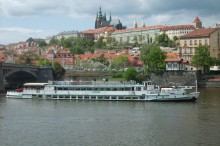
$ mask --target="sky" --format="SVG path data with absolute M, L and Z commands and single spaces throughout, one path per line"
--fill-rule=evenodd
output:
M 89 29 L 94 29 L 95 21 L 97 12 L 101 6 L 103 14 L 105 12 L 108 20 L 110 12 L 113 19 L 120 19 L 123 25 L 132 28 L 135 19 L 140 27 L 142 22 L 144 22 L 146 26 L 159 25 L 170 25 L 191 24 L 197 15 L 203 23 L 203 27 L 210 27 L 216 23 L 220 23 L 220 8 L 219 10 L 220 0 L 108 0 L 65 0 L 0 0 L 0 44 L 4 44 L 15 43 L 25 41 L 30 37 L 37 38 L 44 38 L 58 34 L 59 32 L 76 30 L 74 31 L 81 31 Z

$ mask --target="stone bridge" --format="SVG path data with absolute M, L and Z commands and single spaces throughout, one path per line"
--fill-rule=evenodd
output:
M 8 89 L 16 88 L 21 87 L 24 83 L 29 82 L 46 82 L 49 80 L 53 80 L 53 74 L 52 69 L 50 66 L 42 67 L 30 65 L 15 64 L 1 63 L 0 64 L 0 91 L 4 91 Z

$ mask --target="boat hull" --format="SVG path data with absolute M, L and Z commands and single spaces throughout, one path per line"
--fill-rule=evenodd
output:
M 50 93 L 45 92 L 43 93 L 39 92 L 37 93 L 25 92 L 27 93 L 19 92 L 7 92 L 6 97 L 9 98 L 15 98 L 32 99 L 30 98 L 45 99 L 63 100 L 67 99 L 72 100 L 98 100 L 117 101 L 193 101 L 197 100 L 198 96 L 199 96 L 199 92 L 195 92 L 188 94 L 178 95 L 164 94 L 160 93 L 156 94 L 140 94 L 138 95 L 134 94 L 130 94 L 130 93 L 125 95 L 117 94 L 72 94 L 74 93 L 70 94 L 69 92 L 55 93 L 56 92 Z

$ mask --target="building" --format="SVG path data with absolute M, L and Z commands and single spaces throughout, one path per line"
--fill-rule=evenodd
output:
M 112 20 L 111 14 L 110 12 L 109 20 L 107 20 L 106 15 L 106 14 L 105 12 L 103 16 L 102 12 L 101 7 L 99 8 L 99 12 L 97 12 L 97 14 L 95 22 L 95 29 L 103 27 L 109 27 L 109 26 L 113 27 L 118 30 L 123 29 L 125 28 L 122 26 L 122 25 L 121 21 L 118 19 L 116 19 Z
M 167 58 L 166 60 L 165 58 L 166 67 L 166 71 L 182 71 L 186 70 L 186 65 L 188 62 L 183 60 L 182 58 Z
M 195 48 L 199 46 L 200 45 L 206 45 L 209 47 L 210 51 L 210 56 L 213 57 L 220 58 L 220 29 L 218 28 L 203 28 L 201 29 L 197 29 L 185 35 L 180 37 L 180 45 L 178 49 L 179 55 L 179 57 L 189 61 L 190 63 L 193 57 L 195 53 Z
M 219 23 L 215 23 L 212 27 L 213 28 L 220 28 L 220 24 Z
M 93 34 L 95 41 L 99 38 L 102 37 L 105 39 L 102 41 L 106 42 L 107 38 L 109 38 L 111 35 L 116 29 L 114 27 L 110 27 L 106 26 L 108 27 L 103 27 L 92 30 L 90 29 L 91 30 L 86 30 L 82 32 L 84 35 L 85 36 L 89 36 L 90 34 L 90 38 L 92 34 Z
M 178 37 L 179 39 L 179 37 L 191 32 L 195 30 L 196 29 L 201 29 L 202 27 L 202 22 L 197 16 L 193 22 L 193 24 L 183 25 L 176 25 L 163 27 L 161 30 L 161 33 L 163 33 L 167 34 L 170 39 L 173 40 L 174 37 Z
M 137 27 L 137 23 L 135 23 L 135 27 L 133 28 L 129 28 L 121 30 L 116 30 L 116 31 L 112 33 L 111 37 L 117 41 L 117 42 L 122 43 L 132 43 L 136 42 L 136 41 L 140 43 L 148 42 L 153 42 L 156 36 L 160 34 L 160 30 L 165 26 L 160 25 L 154 26 L 148 26 L 142 25 L 141 27 Z
M 165 33 L 171 40 L 173 40 L 175 36 L 176 37 L 179 38 L 179 37 L 195 30 L 195 27 L 192 25 L 175 25 L 173 26 L 168 26 L 164 27 L 161 29 L 161 33 Z
M 72 37 L 77 38 L 82 37 L 82 33 L 78 31 L 63 31 L 65 32 L 61 32 L 56 35 L 56 38 L 59 40 L 61 40 L 61 38 L 65 38 L 66 39 Z

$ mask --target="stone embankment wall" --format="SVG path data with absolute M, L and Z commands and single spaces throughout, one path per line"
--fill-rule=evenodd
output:
M 110 77 L 110 73 L 108 72 L 92 71 L 66 71 L 65 75 L 64 76 L 64 80 L 95 80 L 93 79 L 99 80 L 101 79 Z
M 37 81 L 40 82 L 48 82 L 50 80 L 54 80 L 53 71 L 51 67 L 39 67 L 39 69 L 37 73 L 37 78 L 38 76 Z
M 151 75 L 151 80 L 155 82 L 156 85 L 165 86 L 194 86 L 196 85 L 196 81 L 199 77 L 199 73 L 194 71 L 168 71 L 166 72 L 162 75 L 161 76 Z
M 3 74 L 2 64 L 0 62 L 0 92 L 4 91 L 5 87 L 4 87 Z

